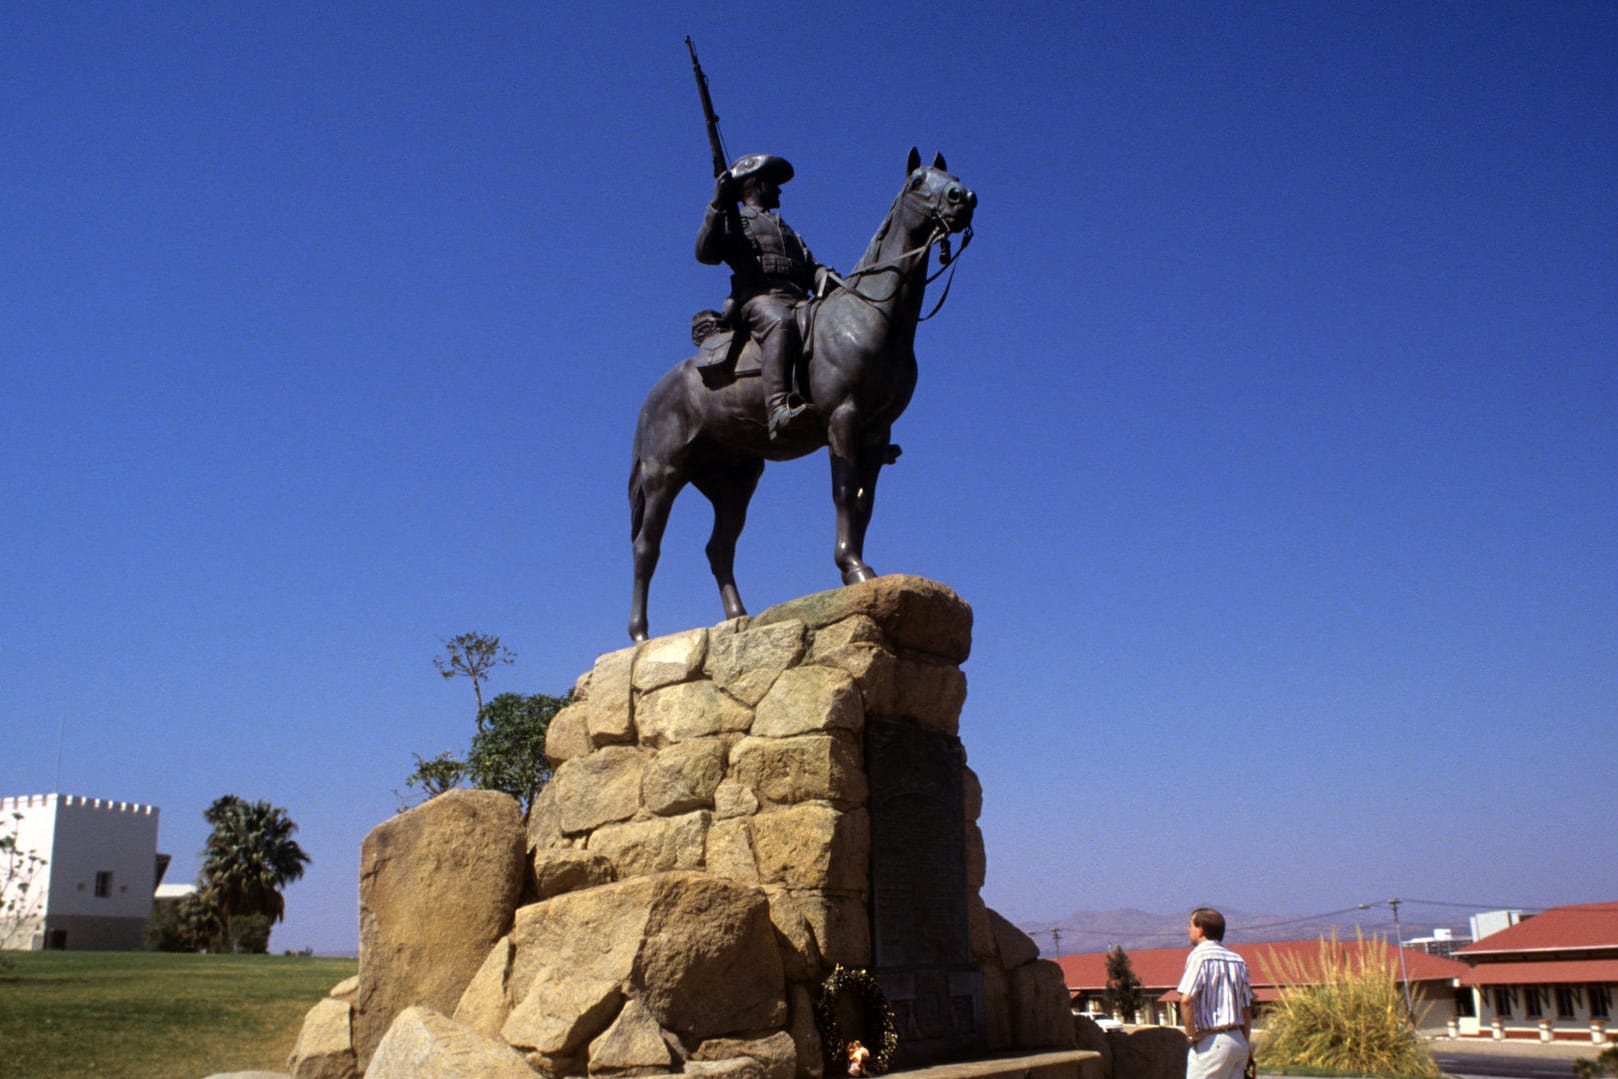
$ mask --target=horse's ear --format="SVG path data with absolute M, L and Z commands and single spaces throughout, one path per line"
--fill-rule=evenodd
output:
M 907 163 L 906 172 L 907 176 L 920 167 L 921 158 L 918 149 L 913 146 L 910 150 Z
M 944 157 L 941 152 L 937 152 L 932 167 L 940 171 L 947 171 L 947 166 Z

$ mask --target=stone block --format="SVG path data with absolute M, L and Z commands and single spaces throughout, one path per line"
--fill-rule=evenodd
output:
M 983 791 L 980 779 L 970 767 L 962 765 L 964 810 L 966 821 L 976 823 L 981 816 L 983 805 Z
M 970 894 L 977 894 L 984 885 L 986 877 L 986 850 L 981 830 L 975 822 L 968 822 L 965 826 L 965 852 L 966 886 Z
M 1073 1015 L 1073 1021 L 1075 1036 L 1075 1048 L 1086 1051 L 1097 1052 L 1100 1056 L 1103 1075 L 1111 1079 L 1116 1079 L 1114 1071 L 1114 1058 L 1107 1031 L 1102 1030 L 1092 1019 L 1083 1015 Z M 1183 1070 L 1184 1053 L 1183 1048 L 1181 1054 Z
M 697 811 L 676 817 L 667 817 L 603 826 L 590 835 L 587 846 L 588 852 L 603 856 L 611 862 L 619 879 L 678 870 L 701 870 L 704 865 L 707 834 L 713 815 L 708 811 Z
M 584 756 L 593 748 L 588 731 L 587 719 L 588 709 L 584 703 L 576 702 L 555 713 L 547 728 L 545 747 L 546 757 L 555 768 L 566 761 Z
M 790 982 L 813 980 L 821 971 L 822 967 L 820 955 L 813 928 L 810 924 L 803 908 L 790 892 L 778 885 L 766 889 L 772 923 L 782 959 L 784 976 Z
M 754 887 L 710 877 L 672 874 L 654 879 L 666 882 L 651 912 L 633 972 L 639 996 L 662 1026 L 688 1041 L 782 1027 L 786 1020 L 784 975 L 766 896 Z
M 702 681 L 675 685 L 646 694 L 637 703 L 637 724 L 641 745 L 658 748 L 678 742 L 747 731 L 753 720 L 752 710 L 724 693 L 713 682 Z
M 581 850 L 565 849 L 536 849 L 531 860 L 535 890 L 534 897 L 538 902 L 564 893 L 611 883 L 616 877 L 612 861 L 603 855 Z
M 953 735 L 958 732 L 959 719 L 966 697 L 966 677 L 959 667 L 946 661 L 921 656 L 901 655 L 898 659 L 895 674 L 895 695 L 893 714 L 913 719 L 924 727 Z
M 830 889 L 863 894 L 867 886 L 870 845 L 869 816 L 863 808 L 844 812 L 822 804 L 804 803 L 759 814 L 752 818 L 753 847 L 762 880 L 768 884 L 781 884 L 792 889 Z
M 790 601 L 767 610 L 752 620 L 755 627 L 788 620 L 800 620 L 814 631 L 859 614 L 867 615 L 882 628 L 885 638 L 894 649 L 924 652 L 959 664 L 966 660 L 970 652 L 972 620 L 971 608 L 947 586 L 927 579 L 908 575 L 891 575 Z
M 630 819 L 640 807 L 640 791 L 646 756 L 638 747 L 610 746 L 569 762 L 558 770 L 546 789 L 554 797 L 560 830 L 569 836 L 584 833 L 608 823 Z
M 562 831 L 560 810 L 557 800 L 557 790 L 554 779 L 538 792 L 530 807 L 527 825 L 527 844 L 529 848 L 542 851 L 547 849 L 565 847 L 570 844 Z
M 827 666 L 845 671 L 852 677 L 860 693 L 865 712 L 874 715 L 893 715 L 895 708 L 895 677 L 897 658 L 884 640 L 880 627 L 869 616 L 857 615 L 816 631 L 806 660 L 806 664 Z
M 810 801 L 828 801 L 843 809 L 864 805 L 868 792 L 867 781 L 860 762 L 860 748 L 851 738 L 828 735 L 806 735 L 792 738 L 743 738 L 730 752 L 729 778 L 752 789 L 762 804 L 787 805 Z
M 711 632 L 705 670 L 708 676 L 728 694 L 748 706 L 757 705 L 781 674 L 798 663 L 807 648 L 807 629 L 801 622 L 787 620 L 767 627 L 730 629 L 717 627 Z
M 775 681 L 769 692 L 758 703 L 750 733 L 756 736 L 781 738 L 841 730 L 857 733 L 863 728 L 864 704 L 853 679 L 847 672 L 834 667 L 810 665 L 783 672 Z
M 797 1058 L 796 1079 L 823 1079 L 825 1072 L 822 1044 L 814 1013 L 814 996 L 807 984 L 793 984 L 788 987 L 789 1017 L 787 1031 L 794 1043 Z
M 674 1070 L 675 1061 L 665 1040 L 664 1032 L 651 1012 L 637 1000 L 631 999 L 626 1002 L 613 1022 L 589 1045 L 588 1070 L 590 1075 L 638 1076 L 669 1073 Z
M 707 650 L 707 628 L 699 628 L 647 641 L 638 647 L 633 665 L 631 680 L 634 689 L 645 693 L 667 686 L 690 681 L 700 675 Z
M 713 807 L 715 791 L 725 774 L 727 751 L 725 743 L 716 737 L 675 743 L 659 751 L 646 767 L 642 782 L 642 803 L 653 813 L 667 816 Z
M 379 1044 L 365 1073 L 366 1079 L 467 1079 L 474 1076 L 484 1079 L 534 1079 L 534 1073 L 520 1055 L 509 1046 L 464 1027 L 427 1008 L 411 1007 L 398 1015 Z
M 980 966 L 991 963 L 997 964 L 999 953 L 987 906 L 978 894 L 973 893 L 968 896 L 968 919 L 970 955 L 974 965 Z
M 590 692 L 584 703 L 588 734 L 593 745 L 616 744 L 633 740 L 633 699 L 631 675 L 639 645 L 599 656 L 591 675 Z
M 451 1011 L 492 947 L 510 927 L 526 871 L 526 840 L 516 800 L 494 791 L 451 790 L 378 826 L 363 841 L 361 854 L 359 987 L 354 1022 L 354 1041 L 359 1067 L 363 1069 L 397 1014 L 409 1006 L 422 1005 L 442 1014 Z
M 1106 1038 L 1111 1054 L 1111 1079 L 1186 1079 L 1189 1044 L 1182 1030 L 1172 1027 L 1143 1027 L 1133 1030 L 1107 1031 Z
M 704 863 L 707 871 L 717 876 L 747 883 L 759 883 L 760 877 L 752 846 L 750 821 L 746 816 L 714 820 L 707 833 Z
M 1013 970 L 1038 958 L 1039 949 L 1036 943 L 1018 928 L 993 910 L 989 908 L 988 915 L 1001 965 L 1008 971 Z
M 716 817 L 723 819 L 752 815 L 760 809 L 760 802 L 750 787 L 726 778 L 715 790 L 714 805 Z
M 794 890 L 789 892 L 811 927 L 824 966 L 839 964 L 851 968 L 869 968 L 872 961 L 872 953 L 869 915 L 862 895 L 818 890 Z
M 1013 1039 L 1019 1049 L 1065 1049 L 1073 1047 L 1075 1034 L 1064 975 L 1057 963 L 1046 960 L 1036 960 L 1012 969 L 1009 973 L 1012 1005 Z
M 513 1007 L 502 1026 L 500 1036 L 507 1043 L 525 1054 L 534 1053 L 549 1057 L 568 1055 L 585 1045 L 605 1028 L 619 1010 L 625 996 L 616 981 L 551 970 L 540 976 L 520 1002 Z
M 792 1038 L 785 1030 L 765 1037 L 747 1038 L 719 1038 L 706 1040 L 700 1044 L 691 1059 L 695 1061 L 719 1061 L 738 1058 L 749 1058 L 758 1062 L 762 1070 L 762 1079 L 794 1079 L 796 1068 L 796 1048 Z
M 315 1005 L 306 1015 L 288 1064 L 293 1079 L 358 1079 L 359 1073 L 352 1037 L 352 1007 L 348 1002 L 328 996 Z

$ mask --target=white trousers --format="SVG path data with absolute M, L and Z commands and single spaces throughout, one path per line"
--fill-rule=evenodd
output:
M 1188 1050 L 1186 1079 L 1240 1079 L 1250 1054 L 1249 1046 L 1239 1030 L 1205 1036 Z

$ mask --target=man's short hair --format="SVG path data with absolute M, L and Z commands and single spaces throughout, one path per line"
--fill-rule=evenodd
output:
M 1199 928 L 1207 939 L 1213 941 L 1222 941 L 1225 934 L 1226 924 L 1223 915 L 1213 908 L 1203 907 L 1195 910 L 1191 916 L 1191 922 Z

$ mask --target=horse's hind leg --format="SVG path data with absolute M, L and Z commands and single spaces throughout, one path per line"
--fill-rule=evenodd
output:
M 737 462 L 710 465 L 692 477 L 692 482 L 714 505 L 714 527 L 705 551 L 719 589 L 726 618 L 736 618 L 746 614 L 734 577 L 734 559 L 737 540 L 745 524 L 748 505 L 764 468 L 763 460 L 746 460 Z
M 659 559 L 662 539 L 674 501 L 687 480 L 680 469 L 671 465 L 641 458 L 635 464 L 630 487 L 632 523 L 634 578 L 632 605 L 628 629 L 633 640 L 644 641 L 648 636 L 647 608 L 650 583 Z

